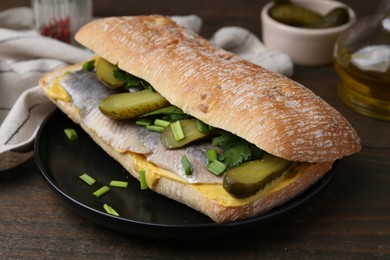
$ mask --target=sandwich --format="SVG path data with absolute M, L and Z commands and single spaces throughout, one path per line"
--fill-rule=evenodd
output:
M 145 181 L 149 189 L 186 205 L 208 216 L 217 223 L 224 223 L 258 216 L 298 196 L 326 175 L 336 160 L 357 152 L 361 149 L 360 140 L 352 126 L 341 114 L 304 86 L 284 76 L 261 67 L 215 46 L 204 38 L 180 26 L 167 17 L 156 15 L 148 16 L 112 17 L 95 20 L 81 28 L 75 36 L 76 41 L 90 50 L 96 55 L 92 60 L 58 69 L 44 76 L 40 81 L 41 89 L 65 114 L 84 129 L 100 147 L 116 160 L 136 179 Z

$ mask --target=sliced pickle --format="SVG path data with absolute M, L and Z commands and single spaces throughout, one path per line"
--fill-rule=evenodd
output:
M 96 63 L 96 74 L 98 78 L 108 86 L 115 89 L 121 87 L 125 83 L 122 79 L 117 79 L 114 75 L 114 71 L 119 69 L 116 65 L 115 65 L 100 57 Z
M 198 128 L 197 126 L 196 119 L 186 119 L 184 120 L 180 120 L 180 122 L 182 129 L 184 133 L 184 138 L 180 140 L 176 140 L 173 131 L 171 127 L 168 127 L 162 132 L 160 137 L 162 142 L 164 146 L 165 147 L 169 149 L 173 149 L 182 147 L 190 143 L 195 141 L 200 140 L 210 135 L 211 132 L 205 133 L 201 133 Z
M 233 196 L 239 198 L 245 198 L 250 196 L 256 193 L 263 188 L 269 183 L 276 178 L 282 175 L 292 164 L 292 162 L 266 153 L 261 160 L 254 160 L 246 163 L 236 168 L 230 170 L 224 175 L 223 184 L 224 189 Z
M 146 89 L 138 92 L 129 92 L 117 94 L 112 95 L 107 97 L 100 102 L 99 107 L 100 111 L 109 117 L 116 119 L 127 119 L 134 118 L 157 109 L 159 109 L 169 105 L 168 101 L 158 93 L 157 93 L 150 89 Z

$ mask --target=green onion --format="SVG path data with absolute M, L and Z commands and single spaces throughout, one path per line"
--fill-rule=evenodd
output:
M 123 188 L 127 188 L 128 184 L 128 182 L 123 181 L 119 181 L 113 180 L 109 183 L 109 186 Z
M 159 119 L 155 119 L 154 124 L 154 125 L 166 128 L 167 127 L 170 125 L 170 122 L 165 120 Z
M 147 118 L 141 118 L 135 121 L 136 126 L 137 125 L 142 126 L 148 126 L 152 124 L 152 120 Z
M 181 162 L 184 169 L 184 171 L 186 175 L 190 175 L 192 173 L 192 169 L 189 161 L 186 155 L 183 155 L 181 159 Z
M 64 129 L 64 132 L 68 140 L 74 141 L 72 140 L 77 140 L 78 138 L 77 132 L 72 128 L 66 128 L 68 129 Z
M 148 188 L 148 186 L 146 180 L 145 172 L 146 171 L 142 170 L 140 171 L 139 172 L 140 180 L 140 184 L 141 190 L 149 189 Z
M 226 169 L 226 165 L 219 161 L 215 160 L 214 160 L 206 167 L 208 171 L 209 171 L 218 176 L 220 176 Z
M 98 198 L 100 197 L 109 191 L 110 191 L 110 188 L 108 186 L 104 186 L 94 192 L 93 195 L 97 197 Z
M 85 173 L 79 176 L 80 180 L 81 179 L 90 186 L 92 186 L 96 181 L 95 179 L 88 175 L 88 174 Z
M 146 126 L 146 127 L 149 131 L 158 132 L 160 133 L 164 131 L 165 128 L 160 126 L 154 125 L 150 125 Z
M 211 150 L 207 150 L 207 160 L 209 165 L 212 161 L 214 161 L 218 159 L 217 157 L 218 155 L 217 156 L 217 151 L 214 149 L 209 149 Z
M 208 133 L 210 130 L 209 125 L 208 125 L 202 121 L 198 119 L 196 119 L 196 121 L 197 129 L 198 129 L 200 133 Z
M 112 207 L 107 204 L 104 204 L 103 207 L 106 211 L 108 213 L 112 215 L 119 216 L 119 215 Z
M 172 131 L 176 140 L 179 141 L 185 138 L 185 137 L 180 121 L 176 121 L 176 122 L 170 124 L 170 125 L 172 129 Z

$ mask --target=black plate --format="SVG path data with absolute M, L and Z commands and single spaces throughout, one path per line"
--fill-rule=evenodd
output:
M 320 181 L 299 197 L 261 216 L 225 224 L 217 224 L 204 215 L 186 206 L 148 190 L 141 190 L 138 181 L 131 177 L 122 166 L 106 154 L 83 130 L 60 111 L 56 110 L 43 123 L 37 135 L 35 146 L 35 160 L 44 178 L 52 189 L 74 210 L 82 216 L 104 226 L 122 232 L 149 237 L 169 239 L 195 239 L 220 237 L 245 232 L 254 228 L 265 227 L 280 220 L 288 214 L 306 204 L 326 186 L 332 178 L 335 172 L 334 168 Z M 107 185 L 112 179 L 129 181 L 129 188 L 112 188 L 111 191 L 98 199 L 91 194 L 102 185 Z M 76 141 L 68 141 L 63 132 L 64 128 L 75 128 L 80 138 Z M 91 187 L 86 184 L 78 178 L 83 173 L 87 173 L 97 179 L 97 183 Z M 106 213 L 102 206 L 106 202 L 120 213 L 120 218 Z

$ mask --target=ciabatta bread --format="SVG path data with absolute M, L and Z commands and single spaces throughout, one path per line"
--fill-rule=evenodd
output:
M 276 188 L 271 184 L 258 194 L 238 205 L 232 206 L 212 196 L 197 185 L 175 180 L 162 175 L 154 183 L 149 183 L 149 187 L 156 192 L 187 205 L 205 214 L 218 223 L 227 222 L 259 215 L 297 196 L 327 173 L 336 159 L 360 151 L 360 141 L 353 129 L 344 117 L 309 90 L 287 78 L 250 63 L 232 54 L 217 48 L 201 37 L 179 26 L 169 19 L 161 16 L 142 16 L 138 17 L 122 17 L 99 19 L 85 26 L 77 33 L 76 40 L 110 62 L 118 65 L 122 69 L 147 81 L 171 103 L 181 108 L 187 113 L 213 126 L 232 132 L 253 143 L 267 152 L 289 160 L 303 162 L 292 168 L 292 172 L 284 178 L 292 178 L 286 185 Z M 120 152 L 95 134 L 95 130 L 88 127 L 80 116 L 78 109 L 71 103 L 51 98 L 48 92 L 53 83 L 65 71 L 81 70 L 81 65 L 75 65 L 48 74 L 39 82 L 42 89 L 56 105 L 78 124 L 111 156 L 125 167 L 134 178 L 139 178 L 139 165 L 134 163 L 134 158 L 150 165 L 147 161 L 137 154 Z
M 181 108 L 187 113 L 213 126 L 224 129 L 241 137 L 272 154 L 292 161 L 313 162 L 328 162 L 356 152 L 360 150 L 360 141 L 355 131 L 342 115 L 305 87 L 281 75 L 255 65 L 233 54 L 216 47 L 205 39 L 178 25 L 170 19 L 160 16 L 142 16 L 138 17 L 116 17 L 97 20 L 83 27 L 75 36 L 77 41 L 120 68 L 147 81 L 172 104 Z

